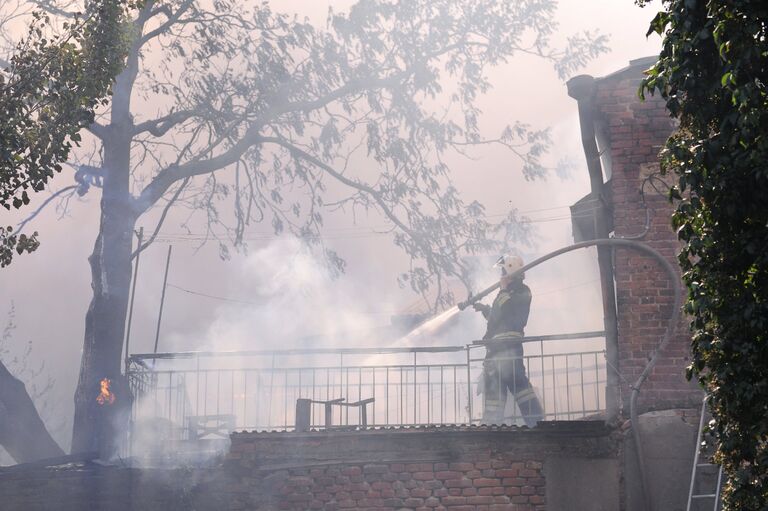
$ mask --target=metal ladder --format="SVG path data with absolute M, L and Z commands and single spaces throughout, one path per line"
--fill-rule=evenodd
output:
M 705 419 L 707 412 L 705 399 L 702 407 L 697 437 L 689 492 L 686 511 L 693 511 L 698 508 L 692 507 L 694 502 L 704 499 L 713 499 L 714 503 L 712 509 L 716 511 L 720 510 L 720 494 L 722 482 L 723 471 L 722 466 L 707 462 L 700 464 L 701 445 Z M 714 493 L 694 493 L 696 490 L 696 482 L 698 477 L 701 477 L 700 470 L 714 467 L 718 467 L 716 488 L 714 489 Z

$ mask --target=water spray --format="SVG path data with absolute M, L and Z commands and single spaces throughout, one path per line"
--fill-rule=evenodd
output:
M 462 310 L 459 306 L 454 306 L 421 324 L 404 336 L 403 340 L 407 342 L 424 334 L 435 330 L 444 324 L 459 312 Z

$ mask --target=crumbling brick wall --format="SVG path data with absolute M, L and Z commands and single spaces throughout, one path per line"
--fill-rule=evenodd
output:
M 680 244 L 670 222 L 674 207 L 665 195 L 671 177 L 659 175 L 659 152 L 675 127 L 661 98 L 649 96 L 644 102 L 637 97 L 642 74 L 656 59 L 652 58 L 633 61 L 628 68 L 598 80 L 595 99 L 598 140 L 602 139 L 600 150 L 609 153 L 603 156 L 603 165 L 610 180 L 615 235 L 619 237 L 641 235 L 646 229 L 646 214 L 650 213 L 650 223 L 642 240 L 667 258 L 677 271 L 676 255 Z M 624 249 L 615 251 L 615 272 L 618 314 L 620 372 L 623 377 L 622 395 L 625 404 L 630 396 L 627 382 L 634 382 L 647 364 L 649 355 L 656 349 L 663 335 L 673 302 L 672 282 L 658 263 L 649 257 Z M 685 379 L 684 372 L 689 360 L 689 336 L 686 321 L 682 320 L 675 336 L 642 389 L 639 406 L 643 410 L 685 407 L 700 403 L 701 395 L 694 385 Z M 645 179 L 644 196 L 640 193 Z

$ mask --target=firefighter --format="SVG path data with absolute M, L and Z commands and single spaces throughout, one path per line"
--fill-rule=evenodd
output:
M 500 289 L 491 306 L 479 303 L 474 303 L 474 309 L 482 313 L 487 321 L 487 330 L 483 338 L 486 343 L 486 355 L 482 379 L 484 399 L 483 421 L 487 424 L 504 424 L 504 414 L 507 398 L 507 391 L 511 392 L 527 426 L 534 427 L 538 421 L 543 419 L 543 409 L 526 374 L 523 358 L 523 348 L 522 344 L 523 332 L 528 320 L 531 301 L 531 290 L 523 283 L 524 275 L 510 276 L 516 271 L 523 267 L 523 260 L 517 255 L 503 255 L 494 266 L 501 269 Z

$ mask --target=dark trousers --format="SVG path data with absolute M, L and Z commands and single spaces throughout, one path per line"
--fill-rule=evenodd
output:
M 526 424 L 531 427 L 544 418 L 543 409 L 527 376 L 523 360 L 523 350 L 521 342 L 499 342 L 499 346 L 488 346 L 483 371 L 484 400 L 483 423 L 488 424 L 502 424 L 505 420 L 504 412 L 507 400 L 507 391 L 511 392 Z

